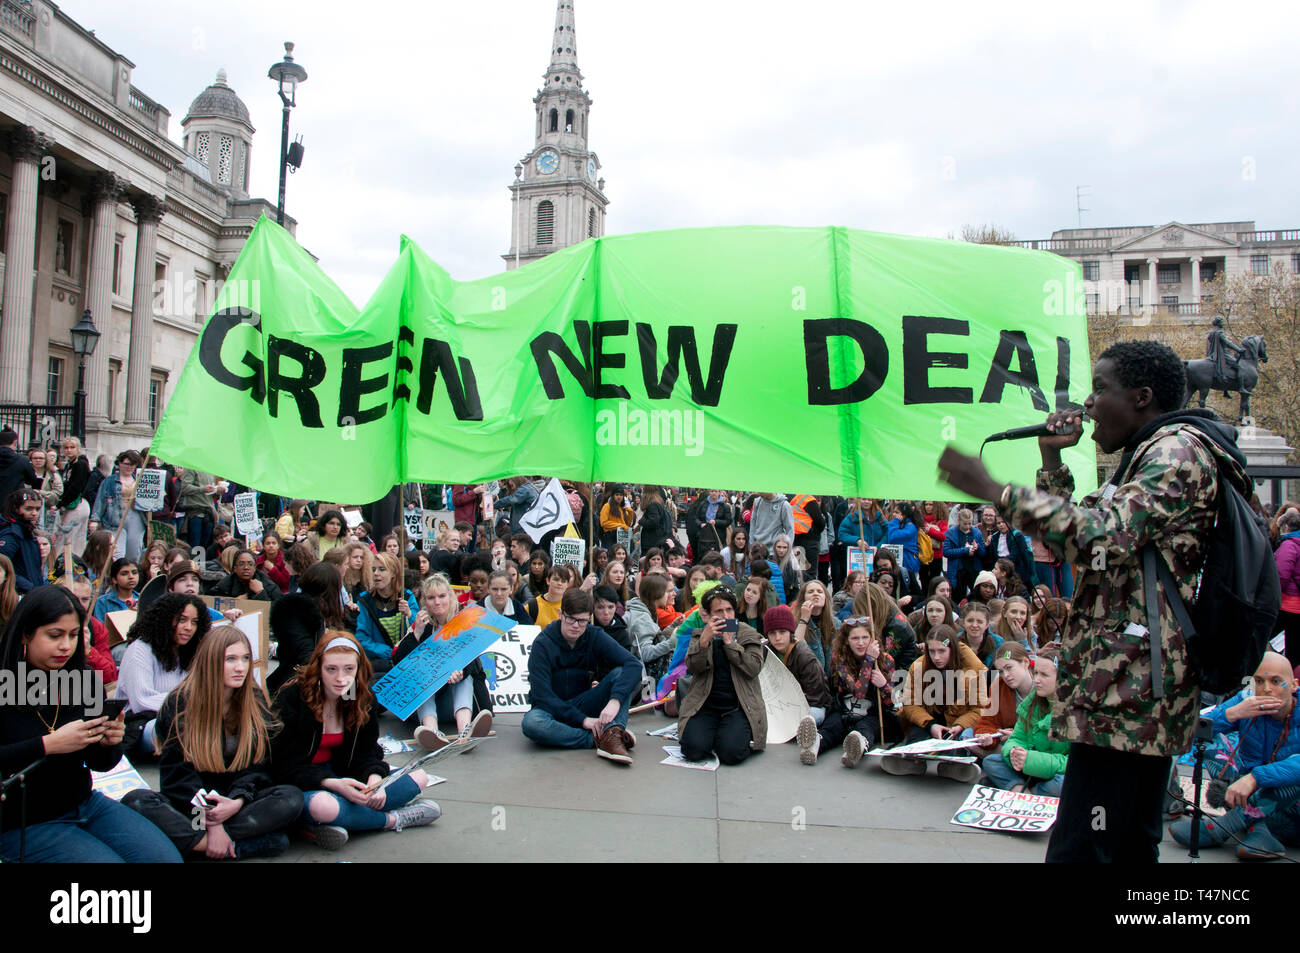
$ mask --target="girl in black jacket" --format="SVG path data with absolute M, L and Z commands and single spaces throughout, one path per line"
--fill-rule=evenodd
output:
M 114 719 L 92 714 L 102 696 L 102 681 L 85 667 L 82 633 L 84 622 L 83 609 L 69 590 L 47 585 L 28 592 L 8 622 L 0 651 L 0 668 L 27 693 L 30 676 L 58 672 L 76 676 L 76 687 L 64 682 L 63 688 L 92 689 L 46 698 L 47 704 L 11 704 L 0 706 L 0 774 L 6 777 L 28 768 L 25 793 L 14 788 L 4 808 L 0 854 L 7 863 L 21 859 L 32 862 L 180 862 L 173 844 L 154 826 L 92 788 L 91 770 L 108 771 L 122 758 L 124 725 L 121 713 Z M 26 829 L 18 806 L 25 799 Z
M 430 824 L 440 816 L 440 807 L 430 799 L 415 800 L 430 781 L 424 771 L 417 769 L 401 776 L 386 786 L 380 786 L 390 772 L 378 743 L 378 718 L 369 684 L 373 670 L 358 642 L 347 632 L 333 631 L 322 639 L 298 674 L 281 689 L 275 700 L 275 714 L 283 726 L 272 742 L 274 778 L 304 791 L 304 834 L 323 848 L 336 849 L 345 844 L 351 831 L 394 830 Z
M 142 789 L 127 793 L 122 802 L 145 816 L 165 833 L 185 856 L 200 852 L 213 859 L 277 856 L 289 847 L 284 831 L 302 812 L 303 794 L 295 787 L 274 784 L 269 771 L 271 722 L 264 693 L 253 681 L 251 648 L 245 634 L 231 625 L 213 629 L 200 645 L 187 678 L 167 696 L 157 717 L 157 733 L 161 742 L 160 793 Z

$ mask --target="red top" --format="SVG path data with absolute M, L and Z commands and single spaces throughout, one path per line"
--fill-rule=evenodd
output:
M 312 764 L 324 764 L 330 761 L 334 751 L 343 741 L 343 732 L 337 733 L 323 733 L 320 746 L 318 750 L 312 759 Z

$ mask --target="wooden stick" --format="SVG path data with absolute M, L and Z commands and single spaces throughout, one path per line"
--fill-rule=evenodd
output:
M 629 710 L 629 715 L 656 708 L 675 698 L 675 689 L 666 696 L 654 702 L 635 707 Z
M 594 530 L 594 484 L 586 483 L 587 494 L 588 538 L 588 572 L 593 575 L 595 571 L 594 562 L 595 537 Z

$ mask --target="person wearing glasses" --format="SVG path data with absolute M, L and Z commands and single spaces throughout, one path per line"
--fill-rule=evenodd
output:
M 635 740 L 626 727 L 630 706 L 640 689 L 643 673 L 642 664 L 603 630 L 593 625 L 594 605 L 590 594 L 577 587 L 562 594 L 559 619 L 546 626 L 535 640 L 529 658 L 528 673 L 532 706 L 520 725 L 524 736 L 541 746 L 580 749 L 596 748 L 597 756 L 624 765 L 633 763 L 629 751 Z

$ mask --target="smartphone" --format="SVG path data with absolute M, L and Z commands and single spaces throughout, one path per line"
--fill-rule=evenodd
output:
M 102 702 L 103 709 L 101 714 L 107 717 L 110 721 L 115 720 L 122 711 L 124 711 L 128 704 L 128 700 L 124 699 L 107 699 Z
M 739 620 L 735 619 L 724 620 L 723 631 L 734 633 L 738 632 Z

